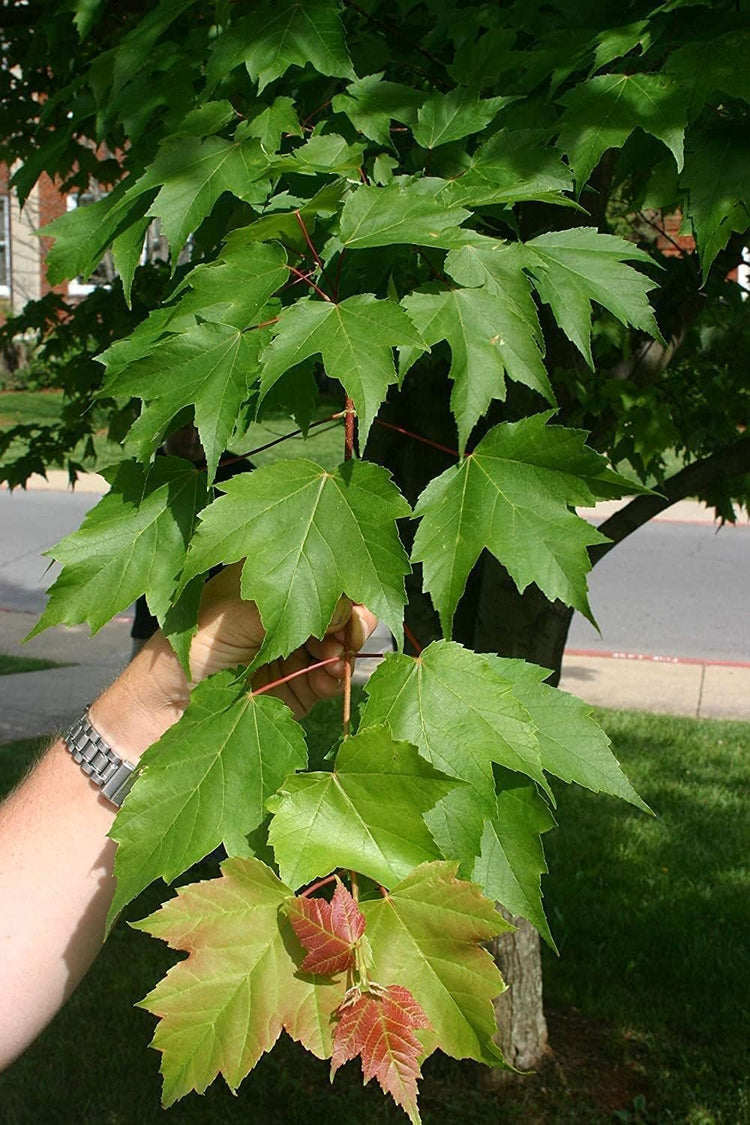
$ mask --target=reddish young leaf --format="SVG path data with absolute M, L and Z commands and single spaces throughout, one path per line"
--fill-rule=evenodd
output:
M 329 975 L 345 972 L 354 966 L 354 948 L 365 930 L 365 919 L 352 896 L 342 882 L 337 879 L 336 886 L 331 902 L 318 898 L 294 897 L 289 906 L 289 918 L 297 937 L 308 953 L 300 968 L 305 972 Z
M 355 992 L 338 1008 L 339 1019 L 334 1029 L 331 1068 L 332 1077 L 341 1065 L 360 1055 L 365 1083 L 375 1076 L 385 1093 L 389 1093 L 415 1123 L 420 1121 L 417 1103 L 417 1082 L 421 1075 L 418 1060 L 424 1049 L 413 1031 L 431 1026 L 423 1010 L 408 989 L 399 985 L 391 985 L 384 989 L 366 993 Z

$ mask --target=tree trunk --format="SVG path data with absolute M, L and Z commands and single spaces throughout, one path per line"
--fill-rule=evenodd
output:
M 490 949 L 508 985 L 507 991 L 494 1001 L 497 1024 L 497 1032 L 495 1039 L 507 1062 L 518 1070 L 527 1071 L 538 1067 L 547 1049 L 547 1030 L 542 1001 L 542 979 L 539 935 L 533 926 L 524 919 L 510 916 L 503 908 L 499 908 L 504 917 L 516 926 L 515 932 L 500 934 L 491 944 Z M 498 1070 L 492 1072 L 493 1084 L 503 1084 L 510 1072 Z
M 522 658 L 552 670 L 548 682 L 558 685 L 563 652 L 573 612 L 560 602 L 552 603 L 533 585 L 520 595 L 505 569 L 485 552 L 480 562 L 473 640 L 475 650 Z M 503 909 L 502 914 L 517 927 L 515 933 L 500 935 L 492 944 L 492 952 L 508 988 L 495 1002 L 498 1031 L 496 1040 L 508 1063 L 520 1070 L 536 1069 L 547 1052 L 547 1030 L 544 1013 L 540 938 L 535 928 L 523 918 L 511 918 Z M 496 1082 L 506 1081 L 507 1072 L 497 1071 Z

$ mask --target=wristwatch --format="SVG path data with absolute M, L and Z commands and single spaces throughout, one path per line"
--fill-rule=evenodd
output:
M 113 751 L 92 725 L 87 710 L 82 717 L 76 721 L 64 735 L 63 740 L 74 761 L 79 764 L 84 773 L 100 788 L 102 795 L 119 808 L 134 782 L 133 773 L 135 766 L 131 763 L 122 759 Z

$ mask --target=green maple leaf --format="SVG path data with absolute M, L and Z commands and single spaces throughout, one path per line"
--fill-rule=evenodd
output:
M 574 228 L 568 230 L 544 234 L 525 243 L 526 269 L 531 273 L 540 298 L 550 306 L 560 328 L 579 349 L 593 371 L 594 364 L 591 349 L 591 305 L 592 299 L 609 310 L 622 323 L 636 328 L 657 339 L 662 338 L 647 296 L 648 292 L 657 287 L 650 279 L 625 263 L 630 260 L 653 264 L 653 258 L 632 244 L 616 236 L 599 233 L 595 228 Z
M 54 242 L 46 257 L 47 279 L 52 286 L 65 280 L 77 277 L 88 279 L 100 263 L 108 247 L 117 236 L 128 228 L 133 221 L 142 217 L 151 197 L 144 198 L 130 186 L 130 181 L 126 180 L 115 188 L 106 197 L 91 204 L 74 208 L 44 226 L 41 233 L 45 238 L 53 238 Z
M 556 826 L 545 800 L 539 795 L 534 785 L 506 771 L 501 771 L 501 778 L 494 817 L 485 821 L 471 877 L 490 898 L 504 906 L 512 915 L 524 917 L 532 923 L 554 950 L 555 947 L 543 909 L 540 882 L 541 875 L 548 872 L 540 835 Z
M 130 189 L 139 195 L 158 186 L 159 190 L 149 209 L 149 215 L 160 218 L 163 231 L 169 243 L 174 266 L 188 237 L 210 213 L 220 196 L 226 191 L 249 203 L 258 204 L 264 202 L 270 192 L 269 159 L 257 138 L 230 141 L 219 137 L 179 137 L 165 141 L 146 174 Z
M 283 1030 L 318 1057 L 330 1057 L 333 1014 L 345 996 L 346 976 L 327 981 L 298 971 L 305 955 L 285 912 L 293 894 L 268 867 L 254 858 L 235 858 L 222 863 L 222 878 L 179 888 L 177 895 L 153 914 L 133 926 L 190 955 L 175 965 L 139 1005 L 160 1018 L 151 1046 L 162 1053 L 163 1101 L 165 1108 L 192 1090 L 202 1093 L 220 1073 L 234 1091 L 265 1052 L 270 1051 Z
M 613 754 L 608 736 L 593 716 L 591 707 L 583 701 L 543 682 L 549 674 L 547 670 L 520 660 L 502 658 L 486 653 L 483 658 L 507 681 L 514 685 L 514 693 L 527 709 L 535 725 L 543 769 L 567 782 L 574 782 L 594 792 L 606 793 L 623 799 L 647 812 L 649 808 L 637 795 Z
M 494 399 L 505 399 L 505 374 L 530 386 L 549 401 L 554 403 L 554 396 L 544 367 L 537 332 L 538 320 L 526 280 L 519 269 L 512 284 L 519 301 L 505 300 L 505 291 L 495 287 L 443 289 L 431 285 L 404 298 L 403 304 L 426 344 L 430 346 L 445 338 L 451 349 L 452 360 L 449 376 L 454 383 L 450 403 L 458 427 L 459 447 L 462 454 L 472 429 Z M 519 306 L 526 301 L 525 315 L 519 315 Z M 402 377 L 408 365 L 401 364 Z
M 161 457 L 148 467 L 128 460 L 103 473 L 111 481 L 111 489 L 86 516 L 81 527 L 49 550 L 47 554 L 62 565 L 62 572 L 49 590 L 47 607 L 30 634 L 29 639 L 52 625 L 89 623 L 92 634 L 145 593 L 150 610 L 162 622 L 170 606 L 198 511 L 206 501 L 206 475 L 196 471 L 192 463 L 173 457 Z
M 166 335 L 184 333 L 195 328 L 200 320 L 245 329 L 266 318 L 266 308 L 271 295 L 283 285 L 288 276 L 285 253 L 279 245 L 258 245 L 242 237 L 242 231 L 234 231 L 228 240 L 220 258 L 212 263 L 198 265 L 185 276 L 170 297 L 171 303 L 157 308 L 126 337 L 117 341 L 96 358 L 106 366 L 108 381 L 104 388 L 114 385 L 114 378 L 123 368 L 150 354 Z
M 450 202 L 442 202 L 438 195 L 445 185 L 444 180 L 415 180 L 405 184 L 397 179 L 382 187 L 367 185 L 360 186 L 349 196 L 341 212 L 339 243 L 351 249 L 360 249 L 397 244 L 416 244 L 429 246 L 448 247 L 455 245 L 463 234 L 458 229 L 471 213 Z
M 110 912 L 110 919 L 157 877 L 168 883 L 223 843 L 230 855 L 248 855 L 247 835 L 260 825 L 265 815 L 265 803 L 291 771 L 305 768 L 307 756 L 303 732 L 284 703 L 267 695 L 253 696 L 232 672 L 223 672 L 195 686 L 185 715 L 140 759 L 137 779 L 109 834 L 118 844 L 115 862 L 116 889 Z
M 431 149 L 481 131 L 511 99 L 504 97 L 481 99 L 470 94 L 464 89 L 456 88 L 446 93 L 435 93 L 430 95 L 418 111 L 417 124 L 412 129 L 416 142 L 424 148 Z
M 680 169 L 683 161 L 683 140 L 686 123 L 686 107 L 684 93 L 678 84 L 664 74 L 603 74 L 582 83 L 559 99 L 566 108 L 560 122 L 559 146 L 568 154 L 580 192 L 606 150 L 613 147 L 620 148 L 637 127 L 660 139 L 671 150 Z
M 237 117 L 237 112 L 227 99 L 212 101 L 206 101 L 189 111 L 175 131 L 174 135 L 205 137 L 215 134 L 231 122 Z
M 425 94 L 406 85 L 383 80 L 383 71 L 357 80 L 349 85 L 344 93 L 336 95 L 332 102 L 334 112 L 345 114 L 359 132 L 382 145 L 388 146 L 392 145 L 390 126 L 393 120 L 412 127 L 417 121 L 417 111 L 425 98 Z
M 353 401 L 357 412 L 360 444 L 364 446 L 373 419 L 386 395 L 388 386 L 397 381 L 392 348 L 399 345 L 423 346 L 421 338 L 403 309 L 392 299 L 379 300 L 370 294 L 360 294 L 338 303 L 303 298 L 283 311 L 273 330 L 274 339 L 263 355 L 261 399 L 286 370 L 313 355 L 321 354 L 327 375 L 339 380 Z
M 394 522 L 411 511 L 384 468 L 371 464 L 351 461 L 329 473 L 310 461 L 289 459 L 234 478 L 218 486 L 227 494 L 214 501 L 205 511 L 189 552 L 181 586 L 220 562 L 229 563 L 246 558 L 241 580 L 242 596 L 256 602 L 267 634 L 257 660 L 288 654 L 312 636 L 323 636 L 342 593 L 369 606 L 398 637 L 402 632 L 402 608 L 405 602 L 404 577 L 409 565 Z
M 322 172 L 345 174 L 353 174 L 361 166 L 364 154 L 364 144 L 350 144 L 338 134 L 329 133 L 312 137 L 290 155 L 283 155 L 273 160 L 274 170 L 310 175 Z
M 239 127 L 237 131 L 237 139 L 245 139 L 245 137 L 257 137 L 267 152 L 274 153 L 278 150 L 282 135 L 302 136 L 302 130 L 294 106 L 294 100 L 290 97 L 280 96 Z
M 389 887 L 400 880 L 419 864 L 440 857 L 422 815 L 458 783 L 435 770 L 406 742 L 394 741 L 387 726 L 374 726 L 341 743 L 332 772 L 291 775 L 267 804 L 273 814 L 268 835 L 283 879 L 296 888 L 339 867 L 351 868 Z
M 746 101 L 750 101 L 750 33 L 736 28 L 729 33 L 721 36 L 714 35 L 687 44 L 670 53 L 664 65 L 664 72 L 679 82 L 683 89 L 689 92 L 688 105 L 688 119 L 693 120 L 699 113 L 712 94 L 718 92 Z M 735 128 L 735 135 L 739 141 L 739 131 Z
M 258 375 L 258 354 L 261 343 L 260 332 L 246 334 L 230 325 L 203 323 L 182 334 L 166 340 L 143 357 L 107 380 L 103 393 L 117 397 L 138 396 L 146 403 L 144 410 L 131 428 L 127 443 L 143 460 L 151 455 L 162 442 L 171 422 L 183 408 L 194 405 L 195 421 L 206 456 L 209 484 L 213 479 L 219 459 L 226 448 L 239 411 Z
M 537 742 L 529 713 L 514 694 L 512 682 L 504 679 L 479 655 L 454 642 L 436 641 L 429 645 L 417 659 L 401 654 L 387 655 L 366 685 L 368 699 L 361 718 L 360 731 L 377 724 L 387 723 L 395 738 L 411 742 L 434 767 L 465 782 L 481 814 L 482 807 L 492 807 L 495 796 L 493 762 L 523 773 L 545 786 Z
M 607 28 L 596 35 L 593 63 L 593 70 L 600 70 L 616 59 L 621 58 L 630 53 L 635 47 L 640 46 L 643 50 L 650 45 L 651 33 L 647 20 L 639 20 L 619 27 Z
M 251 78 L 258 81 L 259 93 L 271 82 L 284 75 L 291 65 L 305 67 L 309 62 L 320 74 L 353 79 L 355 75 L 346 48 L 337 0 L 279 0 L 266 0 L 256 6 L 252 14 L 235 22 L 218 40 L 216 47 L 209 60 L 207 75 L 209 92 L 240 63 L 244 63 Z
M 715 124 L 709 129 L 694 130 L 689 134 L 685 165 L 681 178 L 682 185 L 687 188 L 689 199 L 688 214 L 694 226 L 704 281 L 717 254 L 724 248 L 733 231 L 746 231 L 748 223 L 748 207 L 750 203 L 750 144 L 745 134 L 733 123 Z
M 634 484 L 608 469 L 606 459 L 584 445 L 584 432 L 546 424 L 552 415 L 548 412 L 494 427 L 467 458 L 430 482 L 420 497 L 414 514 L 423 517 L 415 538 L 412 561 L 423 563 L 425 589 L 429 591 L 439 612 L 444 634 L 450 634 L 454 613 L 470 572 L 484 548 L 489 550 L 507 570 L 521 592 L 533 581 L 550 600 L 560 599 L 592 619 L 587 593 L 586 575 L 591 567 L 587 547 L 606 540 L 604 536 L 569 509 L 572 505 L 591 506 L 604 486 L 609 495 L 628 493 Z
M 367 730 L 371 724 L 387 723 L 395 737 L 411 741 L 428 761 L 445 773 L 466 783 L 447 794 L 424 816 L 427 825 L 444 857 L 459 860 L 464 874 L 471 875 L 485 824 L 496 816 L 497 802 L 493 763 L 508 767 L 547 787 L 533 723 L 525 706 L 519 707 L 512 681 L 504 678 L 480 656 L 452 642 L 438 641 L 427 647 L 417 660 L 403 655 L 388 656 L 367 683 L 368 700 L 362 715 L 360 730 Z
M 349 187 L 345 179 L 338 179 L 325 185 L 309 200 L 298 203 L 294 210 L 278 210 L 283 205 L 288 206 L 296 201 L 288 199 L 288 193 L 283 193 L 270 201 L 265 214 L 249 225 L 231 232 L 227 238 L 226 244 L 229 249 L 237 242 L 242 244 L 262 242 L 267 240 L 278 239 L 296 249 L 303 250 L 306 246 L 301 224 L 297 216 L 298 212 L 310 234 L 314 233 L 316 219 L 330 216 L 336 213 Z
M 124 297 L 128 307 L 131 307 L 131 299 L 132 287 L 135 271 L 142 261 L 144 242 L 151 220 L 147 214 L 138 219 L 135 220 L 113 239 L 111 250 L 114 267 L 122 283 Z
M 573 190 L 572 172 L 562 161 L 562 152 L 542 145 L 545 137 L 541 132 L 502 129 L 478 148 L 468 160 L 466 170 L 444 188 L 443 194 L 455 204 L 471 206 L 510 204 L 523 201 L 539 201 L 575 206 L 563 193 Z
M 201 320 L 230 325 L 238 329 L 246 329 L 254 325 L 265 312 L 269 299 L 288 279 L 285 251 L 278 245 L 259 245 L 249 241 L 244 242 L 239 231 L 234 231 L 219 259 L 212 263 L 199 265 L 186 276 L 174 294 L 179 300 L 169 307 L 170 317 L 164 327 L 171 332 L 182 331 Z
M 434 1031 L 417 1033 L 428 1053 L 436 1047 L 455 1058 L 472 1058 L 494 1067 L 503 1064 L 502 1055 L 492 1040 L 497 1028 L 492 1002 L 504 989 L 502 978 L 490 955 L 478 945 L 510 928 L 489 899 L 483 897 L 476 885 L 456 879 L 456 864 L 437 862 L 420 866 L 380 900 L 361 903 L 378 978 L 384 981 L 408 981 L 409 990 L 424 1010 Z

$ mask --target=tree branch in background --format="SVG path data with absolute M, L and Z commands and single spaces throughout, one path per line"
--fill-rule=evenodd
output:
M 598 529 L 612 541 L 606 544 L 600 544 L 590 549 L 591 560 L 594 565 L 620 542 L 650 520 L 680 500 L 696 495 L 721 478 L 750 472 L 750 435 L 744 435 L 735 442 L 705 458 L 692 463 L 668 479 L 660 495 L 637 497 L 602 523 Z

